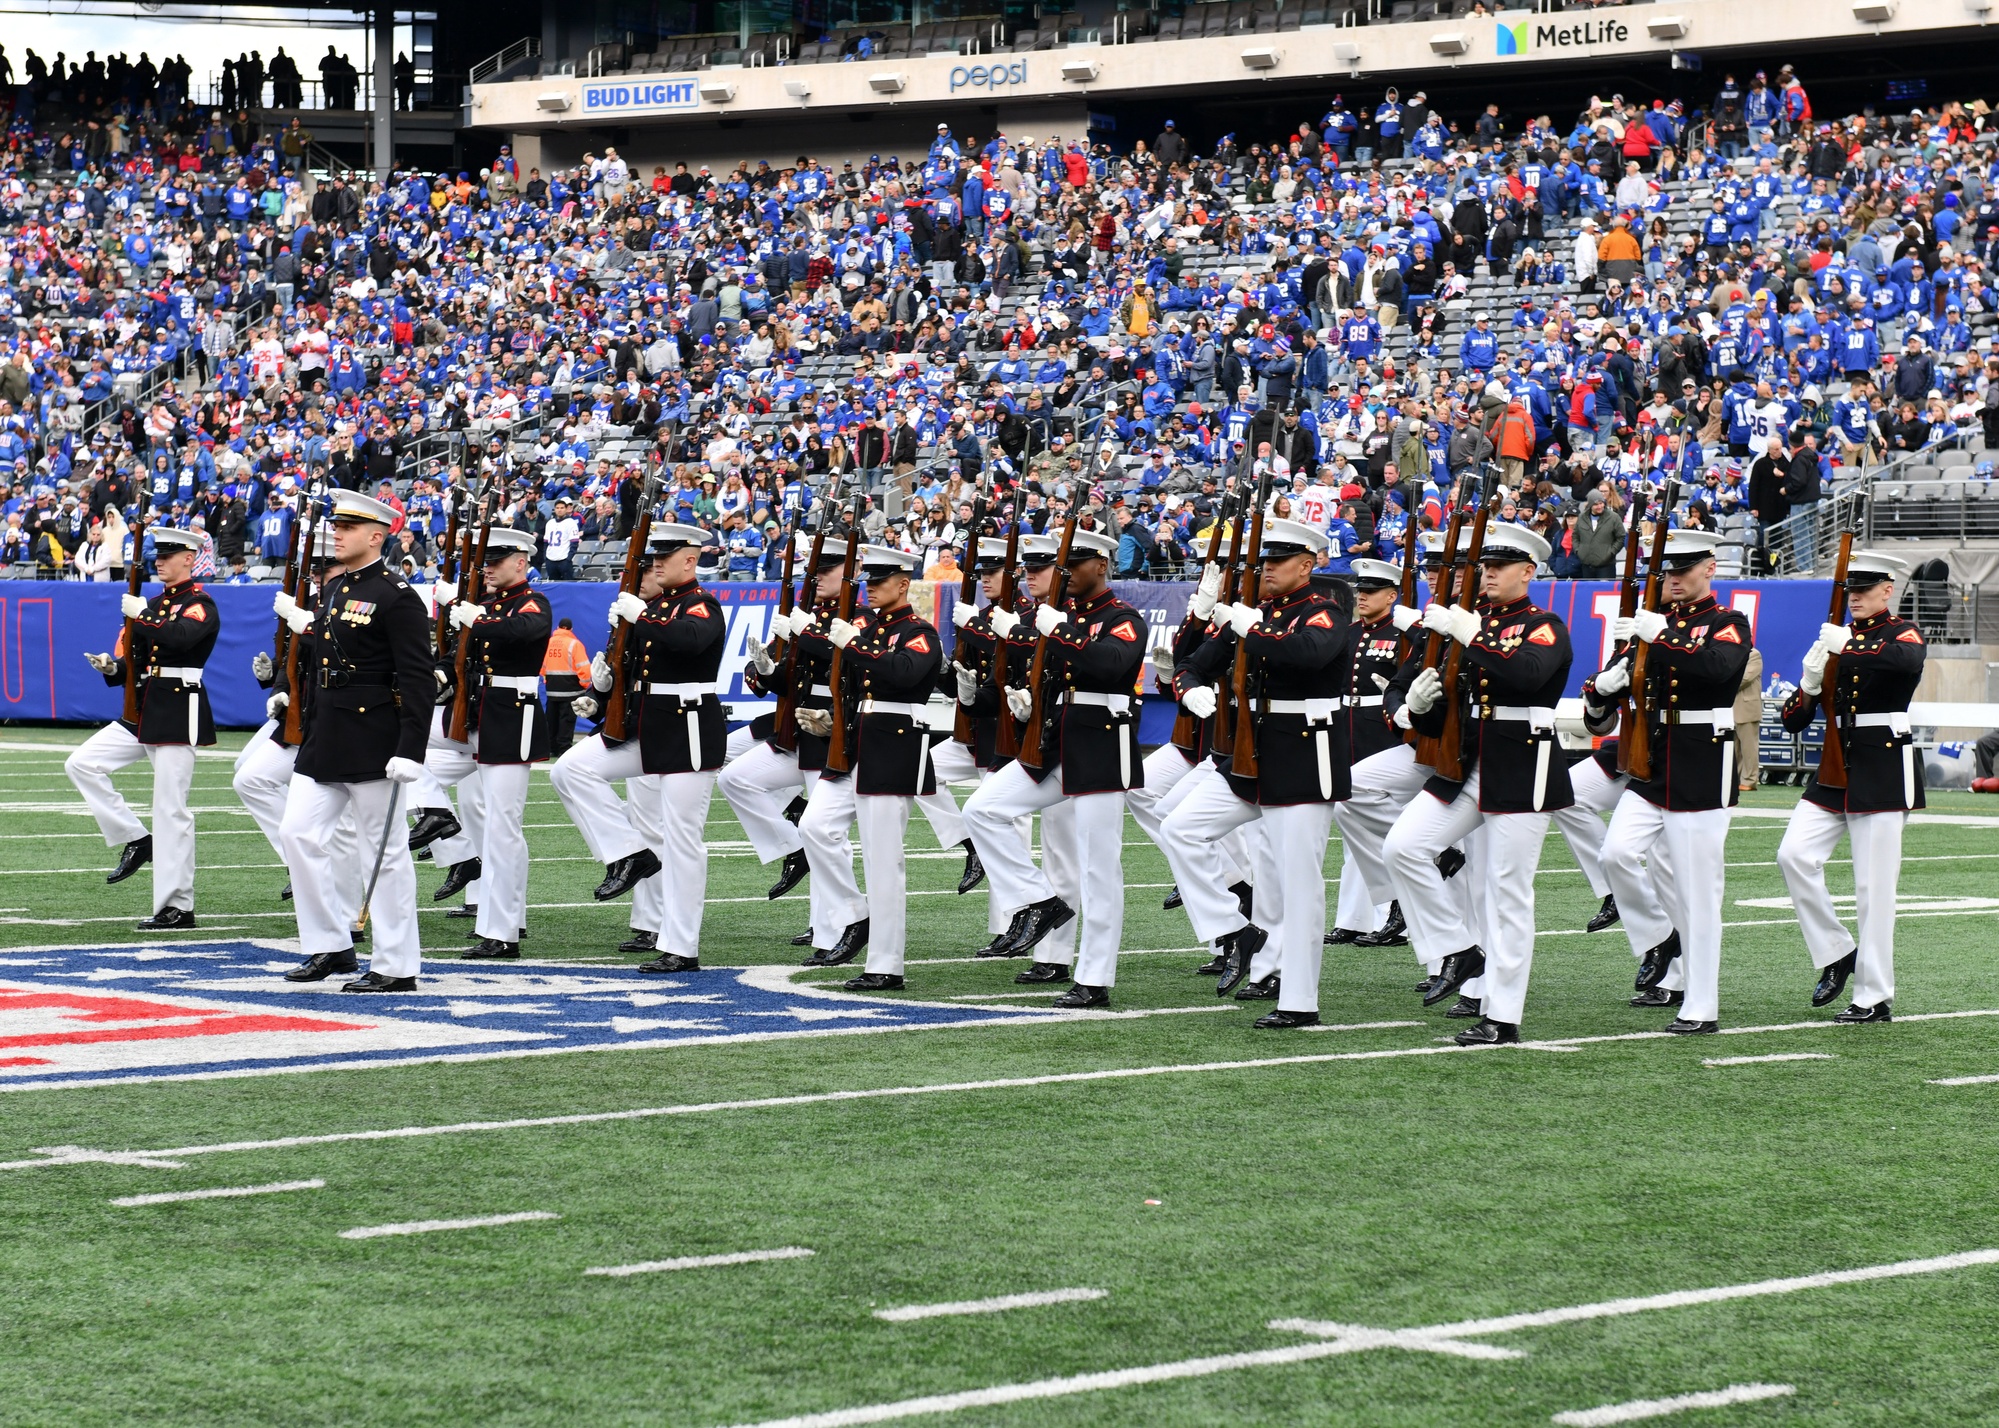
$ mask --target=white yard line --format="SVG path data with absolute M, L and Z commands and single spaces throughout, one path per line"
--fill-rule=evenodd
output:
M 775 1249 L 699 1256 L 691 1256 L 617 1266 L 586 1268 L 583 1273 L 589 1276 L 624 1277 L 653 1273 L 812 1257 L 816 1253 L 812 1249 L 792 1246 Z
M 338 1233 L 342 1239 L 355 1240 L 497 1226 L 524 1222 L 560 1219 L 559 1214 L 543 1211 L 528 1211 L 490 1216 L 458 1219 L 417 1221 L 347 1229 Z
M 874 1318 L 887 1322 L 899 1323 L 946 1317 L 981 1315 L 1018 1309 L 1098 1300 L 1108 1297 L 1108 1292 L 1099 1289 L 1077 1287 L 993 1297 L 984 1299 L 913 1305 L 874 1311 Z
M 326 1183 L 321 1178 L 241 1187 L 219 1187 L 199 1190 L 135 1195 L 113 1199 L 108 1203 L 121 1207 L 133 1207 L 201 1200 L 257 1196 L 323 1188 Z
M 1769 1055 L 1713 1058 L 1704 1059 L 1702 1065 L 1709 1067 L 1722 1067 L 1783 1062 L 1816 1061 L 1836 1059 L 1834 1055 L 1827 1053 L 1782 1053 Z
M 1789 1396 L 1796 1392 L 1793 1385 L 1752 1383 L 1732 1386 L 1720 1390 L 1689 1393 L 1665 1398 L 1636 1400 L 1589 1409 L 1563 1412 L 1553 1415 L 1551 1421 L 1566 1428 L 1608 1428 L 1613 1425 L 1663 1417 L 1693 1409 L 1712 1408 Z
M 1269 1350 L 1173 1361 L 1080 1375 L 1009 1384 L 769 1420 L 744 1428 L 842 1428 L 1201 1377 L 1250 1368 L 1282 1366 L 1385 1347 L 1477 1358 L 1518 1358 L 1520 1351 L 1464 1341 L 1478 1337 L 1540 1327 L 1788 1293 L 1880 1279 L 1924 1275 L 1999 1262 L 1999 1248 L 1961 1254 L 1745 1284 L 1606 1301 L 1544 1311 L 1398 1331 L 1302 1319 L 1272 1320 L 1271 1329 L 1322 1336 L 1320 1341 Z

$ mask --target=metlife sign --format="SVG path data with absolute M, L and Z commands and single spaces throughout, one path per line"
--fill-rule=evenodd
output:
M 1515 10 L 1497 15 L 1495 46 L 1497 55 L 1506 57 L 1627 43 L 1631 37 L 1630 27 L 1621 20 L 1579 20 L 1553 19 Z
M 698 80 L 688 77 L 612 82 L 587 82 L 582 87 L 581 112 L 585 117 L 639 115 L 691 110 L 699 107 Z

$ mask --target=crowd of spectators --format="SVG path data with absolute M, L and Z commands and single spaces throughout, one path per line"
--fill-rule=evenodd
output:
M 1172 578 L 1197 559 L 1224 492 L 1268 474 L 1287 514 L 1333 533 L 1332 570 L 1362 555 L 1395 559 L 1490 464 L 1504 475 L 1497 515 L 1548 534 L 1556 577 L 1607 574 L 1633 519 L 1739 530 L 1751 565 L 1771 528 L 1869 465 L 1980 433 L 1999 448 L 1999 189 L 1985 104 L 1819 121 L 1789 70 L 1723 89 L 1705 106 L 1598 99 L 1562 125 L 1543 114 L 1514 127 L 1492 106 L 1462 123 L 1390 88 L 1381 101 L 1198 153 L 1173 124 L 1125 154 L 1081 136 L 938 133 L 923 155 L 642 169 L 609 148 L 557 173 L 522 167 L 505 147 L 478 171 L 315 181 L 253 117 L 193 106 L 176 86 L 18 84 L 0 168 L 0 476 L 8 479 L 0 559 L 43 574 L 111 578 L 123 567 L 135 516 L 206 531 L 216 579 L 265 579 L 282 558 L 301 493 L 333 485 L 367 489 L 404 509 L 397 555 L 419 577 L 434 570 L 453 492 L 479 490 L 501 521 L 537 533 L 542 578 L 605 578 L 653 479 L 664 511 L 711 531 L 714 576 L 769 578 L 790 532 L 826 503 L 830 477 L 852 477 L 870 536 L 923 553 L 931 573 L 952 577 L 978 493 L 1018 488 L 1037 529 L 1069 512 L 1120 536 L 1119 575 Z M 1670 477 L 1685 494 L 1666 512 L 1654 493 Z

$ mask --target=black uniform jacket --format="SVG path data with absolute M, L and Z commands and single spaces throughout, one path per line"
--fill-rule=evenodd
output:
M 1838 657 L 1832 692 L 1840 737 L 1846 758 L 1847 788 L 1822 788 L 1815 772 L 1803 797 L 1835 812 L 1866 813 L 1925 808 L 1923 766 L 1909 730 L 1907 711 L 1922 674 L 1927 648 L 1915 624 L 1886 613 L 1854 624 L 1848 643 Z M 1786 728 L 1796 734 L 1809 726 L 1821 702 L 1798 689 L 1787 701 L 1782 712 Z
M 981 769 L 996 768 L 1007 760 L 998 760 L 995 750 L 1002 701 L 996 685 L 990 682 L 1000 641 L 990 625 L 990 606 L 980 608 L 957 632 L 953 659 L 939 668 L 938 689 L 955 702 L 958 691 L 955 665 L 969 669 L 979 685 L 972 702 L 965 710 L 972 734 L 970 748 L 975 766 Z M 1011 648 L 1009 652 L 1009 676 L 1013 674 Z
M 1503 606 L 1482 606 L 1480 631 L 1461 653 L 1458 685 L 1462 761 L 1468 774 L 1475 765 L 1480 774 L 1480 810 L 1489 813 L 1549 812 L 1572 806 L 1573 794 L 1554 726 L 1554 709 L 1564 690 L 1573 655 L 1566 625 L 1559 617 L 1524 598 Z M 1414 719 L 1415 728 L 1429 737 L 1442 732 L 1446 709 L 1442 701 Z M 1456 798 L 1462 783 L 1432 776 L 1425 790 L 1447 803 Z
M 109 685 L 123 685 L 127 660 L 137 663 L 140 716 L 136 727 L 120 719 L 141 743 L 160 745 L 215 744 L 214 722 L 205 684 L 161 672 L 168 669 L 195 670 L 204 668 L 220 632 L 219 612 L 212 598 L 192 581 L 168 588 L 150 600 L 144 613 L 132 622 L 133 648 L 122 653 L 105 679 Z
M 469 630 L 468 678 L 474 680 L 471 721 L 478 731 L 477 762 L 487 765 L 536 763 L 549 757 L 549 723 L 537 686 L 553 627 L 548 599 L 524 582 L 507 591 L 488 593 L 482 605 L 485 613 Z
M 1167 690 L 1179 700 L 1189 689 L 1216 682 L 1218 668 L 1212 651 L 1204 659 L 1199 653 L 1218 633 L 1212 624 L 1198 620 L 1190 613 L 1175 633 L 1171 646 L 1173 673 Z M 1195 732 L 1192 750 L 1175 748 L 1190 764 L 1197 764 L 1213 752 L 1214 717 L 1195 720 Z
M 997 738 L 1002 719 L 1007 722 L 1017 742 L 1026 724 L 1014 718 L 1007 708 L 996 659 L 1002 643 L 1006 649 L 1005 687 L 1023 688 L 1027 685 L 1037 636 L 1032 620 L 1034 603 L 1024 595 L 1018 595 L 1012 612 L 1019 620 L 1010 636 L 1002 642 L 991 631 L 989 606 L 980 613 L 989 647 L 970 711 L 974 721 L 974 757 L 979 767 L 996 771 L 1014 761 L 1012 755 L 1003 756 L 997 752 Z M 981 721 L 990 721 L 989 732 L 981 729 Z M 955 697 L 955 680 L 951 690 Z
M 854 792 L 858 795 L 916 796 L 936 791 L 935 774 L 929 756 L 931 733 L 927 720 L 919 716 L 937 685 L 943 658 L 939 632 L 905 603 L 885 612 L 859 611 L 854 622 L 861 632 L 847 645 L 843 660 L 843 712 L 850 721 L 850 746 L 856 751 Z M 906 706 L 917 714 L 869 707 L 876 703 Z
M 1699 600 L 1666 606 L 1667 625 L 1648 655 L 1647 696 L 1651 762 L 1649 780 L 1632 779 L 1628 787 L 1657 806 L 1672 811 L 1704 811 L 1735 805 L 1739 792 L 1735 756 L 1733 707 L 1753 644 L 1747 616 L 1719 604 L 1711 594 Z M 1603 733 L 1615 726 L 1619 703 L 1604 704 L 1595 699 L 1593 683 L 1585 687 L 1585 719 L 1592 732 Z
M 336 571 L 328 577 L 311 629 L 301 636 L 301 677 L 315 685 L 306 707 L 304 734 L 294 771 L 323 783 L 354 783 L 380 780 L 392 756 L 422 762 L 428 742 L 434 686 L 431 622 L 422 596 L 379 560 L 356 572 Z
M 724 759 L 727 734 L 726 719 L 717 690 L 727 624 L 720 602 L 697 583 L 691 582 L 665 592 L 650 604 L 634 626 L 626 649 L 631 683 L 628 707 L 637 709 L 642 768 L 646 774 L 674 774 L 720 769 Z
M 1328 597 L 1308 586 L 1262 606 L 1263 619 L 1243 637 L 1254 693 L 1249 717 L 1254 717 L 1259 774 L 1253 782 L 1231 771 L 1230 782 L 1239 795 L 1267 807 L 1343 801 L 1351 794 L 1351 761 L 1344 697 L 1351 678 L 1354 626 Z
M 794 709 L 830 710 L 830 690 L 827 684 L 833 647 L 823 634 L 823 628 L 837 613 L 837 606 L 829 602 L 814 606 L 820 623 L 794 638 L 795 660 L 789 648 L 776 661 L 777 667 L 770 676 L 760 676 L 753 665 L 744 669 L 745 686 L 758 694 L 781 695 L 789 666 Z M 799 729 L 796 733 L 795 751 L 800 772 L 823 770 L 829 740 Z M 770 742 L 775 730 L 775 711 L 761 715 L 752 723 L 752 736 Z
M 1402 662 L 1401 653 L 1403 641 L 1390 618 L 1353 626 L 1353 651 L 1346 691 L 1347 708 L 1342 715 L 1348 724 L 1351 758 L 1355 763 L 1402 742 L 1401 731 L 1393 727 L 1386 716 L 1386 688 L 1395 678 Z
M 1065 793 L 1073 795 L 1127 790 L 1144 784 L 1137 739 L 1137 680 L 1148 645 L 1148 626 L 1142 614 L 1106 589 L 1085 601 L 1068 601 L 1067 620 L 1048 637 L 1044 710 L 1050 720 L 1043 738 L 1043 767 L 1035 776 L 1038 782 L 1059 765 Z M 1109 705 L 1123 695 L 1123 713 Z

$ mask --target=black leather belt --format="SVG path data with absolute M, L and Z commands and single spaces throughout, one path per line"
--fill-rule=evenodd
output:
M 367 687 L 393 688 L 394 671 L 379 671 L 321 668 L 318 672 L 318 686 L 323 689 Z

